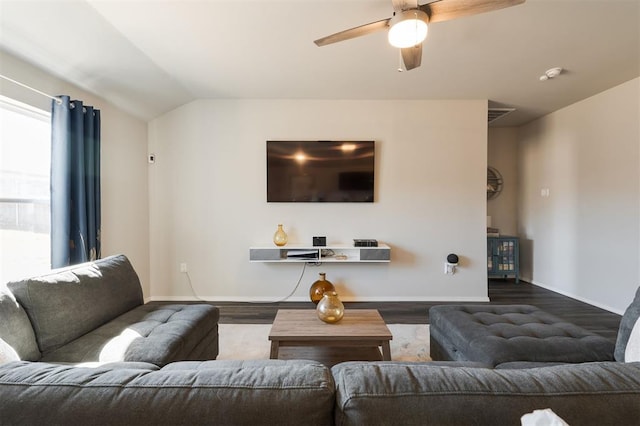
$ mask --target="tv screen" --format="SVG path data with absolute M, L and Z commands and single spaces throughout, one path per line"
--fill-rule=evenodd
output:
M 374 202 L 374 159 L 375 145 L 374 141 L 266 141 L 267 163 L 267 202 Z

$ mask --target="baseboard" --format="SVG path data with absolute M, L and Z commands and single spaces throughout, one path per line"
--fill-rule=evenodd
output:
M 309 298 L 300 296 L 292 297 L 285 300 L 272 297 L 251 297 L 217 296 L 188 297 L 182 296 L 153 296 L 144 300 L 148 301 L 180 301 L 187 302 L 199 301 L 214 302 L 236 302 L 271 303 L 283 301 L 292 302 L 308 302 Z M 455 302 L 466 303 L 489 302 L 489 297 L 340 297 L 343 302 Z
M 603 304 L 595 301 L 578 296 L 569 292 L 564 291 L 553 286 L 546 285 L 546 284 L 535 281 L 529 278 L 521 277 L 520 279 L 527 282 L 531 283 L 531 284 L 554 292 L 558 293 L 562 295 L 599 308 L 619 315 L 624 315 L 624 310 L 620 310 Z
M 440 296 L 438 297 L 349 297 L 341 298 L 341 300 L 349 302 L 459 302 L 463 303 L 482 302 L 488 302 L 490 301 L 488 297 L 476 297 L 444 296 Z

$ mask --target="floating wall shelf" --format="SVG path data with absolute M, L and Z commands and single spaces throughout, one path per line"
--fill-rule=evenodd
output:
M 370 263 L 390 262 L 390 247 L 384 244 L 379 244 L 378 247 L 359 247 L 335 245 L 322 247 L 288 245 L 283 247 L 266 246 L 250 247 L 249 257 L 251 262 L 264 262 L 287 263 L 303 262 L 322 263 L 369 262 Z

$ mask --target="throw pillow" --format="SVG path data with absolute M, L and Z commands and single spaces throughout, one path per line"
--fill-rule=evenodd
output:
M 640 362 L 640 316 L 634 326 L 628 339 L 625 351 L 625 362 Z

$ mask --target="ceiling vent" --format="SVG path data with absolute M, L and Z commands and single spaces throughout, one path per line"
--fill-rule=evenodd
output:
M 516 108 L 489 108 L 488 111 L 488 123 L 492 123 L 510 113 L 516 110 L 514 109 Z

